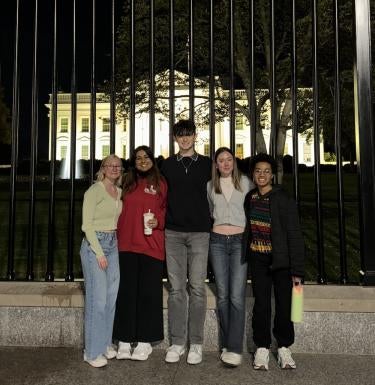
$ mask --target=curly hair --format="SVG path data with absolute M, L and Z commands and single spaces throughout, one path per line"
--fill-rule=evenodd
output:
M 264 162 L 270 164 L 273 175 L 277 173 L 277 164 L 275 160 L 271 155 L 264 153 L 260 153 L 255 155 L 250 159 L 250 175 L 253 175 L 255 168 L 257 163 Z

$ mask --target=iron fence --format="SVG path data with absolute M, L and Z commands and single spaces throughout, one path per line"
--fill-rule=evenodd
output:
M 305 234 L 307 230 L 307 214 L 312 218 L 309 263 L 317 283 L 357 281 L 348 271 L 348 258 L 352 270 L 361 272 L 362 283 L 369 285 L 375 284 L 374 216 L 375 210 L 375 179 L 371 45 L 371 25 L 374 8 L 371 0 L 333 1 L 325 8 L 326 1 L 229 0 L 196 2 L 192 0 L 113 0 L 109 2 L 94 0 L 88 5 L 78 1 L 15 0 L 13 6 L 3 12 L 2 35 L 12 36 L 9 42 L 2 41 L 1 57 L 2 69 L 1 83 L 11 106 L 11 154 L 9 175 L 3 174 L 2 186 L 9 182 L 9 190 L 2 197 L 3 225 L 8 237 L 1 240 L 0 256 L 2 276 L 5 280 L 41 279 L 40 273 L 35 276 L 35 253 L 38 248 L 38 265 L 44 264 L 44 280 L 51 281 L 58 277 L 70 281 L 80 276 L 77 249 L 79 245 L 79 213 L 83 191 L 95 177 L 95 157 L 98 140 L 97 117 L 97 92 L 104 92 L 110 107 L 110 153 L 116 150 L 116 120 L 120 111 L 129 122 L 128 151 L 135 147 L 136 123 L 139 105 L 146 103 L 148 116 L 148 144 L 155 150 L 156 132 L 156 116 L 159 112 L 158 101 L 164 97 L 168 104 L 169 135 L 167 139 L 170 154 L 174 151 L 171 129 L 179 115 L 176 109 L 176 91 L 180 86 L 176 72 L 187 73 L 187 90 L 188 116 L 207 128 L 210 155 L 221 143 L 217 136 L 218 124 L 227 118 L 229 122 L 229 138 L 225 144 L 234 149 L 238 141 L 236 119 L 241 114 L 246 117 L 250 138 L 250 149 L 247 158 L 260 150 L 261 133 L 264 128 L 260 100 L 269 105 L 270 135 L 268 151 L 278 159 L 280 166 L 285 147 L 280 150 L 282 129 L 292 131 L 293 151 L 290 189 L 299 206 Z M 327 234 L 326 206 L 323 192 L 328 186 L 322 184 L 321 143 L 322 131 L 327 130 L 326 93 L 322 78 L 328 78 L 334 109 L 332 151 L 335 156 L 334 185 L 337 191 L 331 207 L 337 221 L 333 232 Z M 90 91 L 90 149 L 88 178 L 83 180 L 76 179 L 77 109 L 77 94 Z M 57 175 L 58 96 L 62 87 L 70 93 L 69 179 L 61 182 Z M 346 217 L 348 212 L 343 149 L 343 121 L 351 117 L 355 123 L 356 162 L 354 176 L 348 184 L 360 183 L 350 208 L 359 216 L 347 229 Z M 308 119 L 314 144 L 313 186 L 302 186 L 301 166 L 299 160 L 299 135 Z M 328 63 L 319 38 L 327 21 L 326 10 L 330 11 L 332 62 Z M 343 106 L 344 75 L 352 78 L 355 109 L 350 116 Z M 349 43 L 340 36 L 348 9 L 353 12 L 353 41 Z M 197 102 L 197 80 L 204 80 L 206 89 L 206 115 L 201 117 Z M 48 132 L 48 173 L 39 172 L 43 150 L 40 137 Z M 333 233 L 337 241 L 333 242 L 338 261 L 327 261 L 327 239 Z M 311 89 L 312 109 L 307 119 L 305 101 L 298 91 L 303 88 Z M 23 210 L 29 212 L 24 237 L 16 236 Z M 62 200 L 67 206 L 66 232 L 56 229 L 62 221 L 60 207 Z M 159 73 L 168 70 L 164 93 L 155 80 Z M 47 205 L 46 224 L 42 229 L 38 224 L 41 205 Z M 47 100 L 51 105 L 47 127 L 41 115 Z M 29 158 L 26 182 L 21 180 L 21 162 Z M 288 127 L 282 127 L 280 118 L 289 102 Z M 245 89 L 246 104 L 239 103 L 235 93 L 240 89 Z M 56 275 L 56 262 L 65 259 L 64 273 Z M 47 235 L 41 246 L 35 244 L 41 230 Z M 336 266 L 327 278 L 326 270 L 328 262 Z M 305 197 L 313 191 L 312 204 L 306 206 Z M 142 81 L 147 84 L 147 92 L 138 91 Z M 9 46 L 14 51 L 10 64 L 9 57 Z M 347 68 L 348 61 L 354 66 L 354 71 Z M 64 232 L 66 244 L 59 239 Z M 64 197 L 58 196 L 64 188 Z

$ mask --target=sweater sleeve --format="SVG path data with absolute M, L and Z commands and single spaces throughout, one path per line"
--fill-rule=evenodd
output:
M 97 193 L 96 189 L 90 188 L 85 192 L 84 196 L 82 212 L 82 230 L 85 234 L 86 238 L 95 254 L 97 258 L 104 256 L 104 253 L 96 235 L 96 233 L 93 224 L 95 215 L 95 211 L 97 203 Z
M 297 207 L 293 199 L 288 196 L 288 204 L 287 227 L 288 241 L 290 260 L 291 274 L 295 276 L 304 277 L 304 265 L 305 253 L 304 242 L 301 227 L 299 221 L 299 217 Z
M 212 197 L 212 182 L 210 181 L 208 182 L 207 183 L 207 197 L 209 205 L 210 213 L 212 218 L 212 216 L 214 207 Z

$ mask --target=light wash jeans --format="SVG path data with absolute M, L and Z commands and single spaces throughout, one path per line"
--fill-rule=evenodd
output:
M 204 325 L 207 301 L 205 280 L 207 273 L 209 238 L 209 232 L 178 232 L 170 230 L 165 230 L 166 252 L 166 258 L 169 282 L 171 286 L 170 288 L 168 302 L 168 316 L 169 330 L 172 344 L 183 345 L 187 342 L 187 322 L 190 344 L 203 344 Z
M 215 233 L 211 233 L 210 240 L 210 249 L 209 256 L 214 273 L 217 290 L 217 310 L 219 319 L 221 347 L 226 349 L 231 352 L 242 353 L 245 322 L 245 294 L 247 278 L 247 262 L 241 263 L 242 247 L 242 234 L 230 235 L 228 236 Z
M 95 254 L 86 239 L 83 239 L 80 252 L 83 271 L 85 282 L 85 314 L 84 318 L 85 344 L 85 355 L 88 360 L 93 360 L 99 355 L 105 353 L 107 346 L 111 345 L 112 341 L 112 335 L 116 301 L 119 284 L 119 265 L 116 233 L 97 232 L 97 236 L 108 262 L 108 266 L 106 270 L 100 269 Z

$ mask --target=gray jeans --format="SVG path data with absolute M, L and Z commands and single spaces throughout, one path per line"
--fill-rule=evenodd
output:
M 209 241 L 209 233 L 205 232 L 178 232 L 170 230 L 165 230 L 166 252 L 166 259 L 170 288 L 168 302 L 168 315 L 169 331 L 172 344 L 183 345 L 187 342 L 186 329 L 188 324 L 188 331 L 189 339 L 191 344 L 202 344 L 207 301 L 205 281 L 207 272 L 207 268 Z

